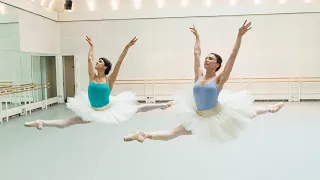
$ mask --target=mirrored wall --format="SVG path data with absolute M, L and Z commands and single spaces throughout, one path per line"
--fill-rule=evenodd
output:
M 0 87 L 2 94 L 0 98 L 2 109 L 9 109 L 15 107 L 24 105 L 25 103 L 29 103 L 42 101 L 46 99 L 55 97 L 57 96 L 56 79 L 56 55 L 42 54 L 28 53 L 15 51 L 5 50 L 0 50 Z
M 3 110 L 25 105 L 27 103 L 39 102 L 57 96 L 56 79 L 56 55 L 52 54 L 33 53 L 20 51 L 19 25 L 18 16 L 13 14 L 0 15 L 0 105 L 0 109 Z

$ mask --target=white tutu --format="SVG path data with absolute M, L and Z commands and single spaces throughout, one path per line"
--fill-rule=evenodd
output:
M 214 142 L 224 142 L 228 140 L 235 139 L 238 137 L 239 132 L 252 122 L 251 119 L 255 114 L 254 110 L 253 105 L 254 100 L 251 95 L 244 91 L 233 93 L 223 90 L 220 94 L 218 99 L 219 103 L 217 106 L 209 110 L 201 112 L 197 111 L 196 105 L 194 99 L 193 92 L 189 90 L 189 91 L 180 92 L 175 95 L 174 98 L 176 102 L 175 108 L 178 110 L 179 118 L 181 124 L 186 130 L 191 131 L 195 135 L 199 137 L 201 141 Z
M 110 101 L 107 109 L 99 111 L 93 109 L 90 104 L 87 92 L 81 92 L 72 98 L 68 98 L 68 102 L 66 103 L 67 107 L 73 111 L 77 116 L 81 117 L 84 121 L 91 122 L 95 122 L 111 124 L 116 124 L 124 122 L 128 120 L 137 112 L 138 108 L 135 96 L 132 92 L 123 92 L 115 96 L 110 96 Z

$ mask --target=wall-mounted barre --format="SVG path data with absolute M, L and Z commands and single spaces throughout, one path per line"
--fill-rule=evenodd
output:
M 304 83 L 316 83 L 320 82 L 320 77 L 268 77 L 270 78 L 265 77 L 263 78 L 230 78 L 227 82 L 227 84 L 248 84 L 247 88 L 251 91 L 251 87 L 253 84 L 270 83 L 285 83 L 289 85 L 288 100 L 290 102 L 292 101 L 293 95 L 292 97 L 293 91 L 293 85 L 297 83 L 298 85 L 298 99 L 302 98 L 301 97 L 301 84 Z M 171 84 L 182 85 L 191 85 L 194 83 L 194 79 L 190 78 L 171 78 L 173 79 L 167 78 L 162 79 L 158 78 L 154 78 L 156 79 L 138 79 L 118 80 L 117 79 L 116 84 L 122 85 L 126 85 L 130 84 L 135 85 L 143 85 L 145 90 L 144 94 L 145 100 L 145 101 L 150 100 L 147 98 L 150 98 L 147 91 L 148 91 L 148 86 L 152 86 L 153 87 L 152 94 L 153 102 L 155 102 L 156 96 L 156 86 L 159 85 Z M 318 93 L 312 93 L 315 94 L 320 94 L 320 92 Z M 287 93 L 283 93 L 281 94 L 285 94 Z
M 20 93 L 25 92 L 36 90 L 42 89 L 45 88 L 50 88 L 50 83 L 41 84 L 29 83 L 27 84 L 23 84 L 15 85 L 9 86 L 11 87 L 0 88 L 0 96 L 2 96 L 7 95 Z
M 23 84 L 8 86 L 4 88 L 0 88 L 0 99 L 2 95 L 3 96 L 10 97 L 10 95 L 22 93 L 24 94 L 24 103 L 25 103 L 22 107 L 25 109 L 26 113 L 25 115 L 27 115 L 29 110 L 30 115 L 31 114 L 31 110 L 29 107 L 31 101 L 26 99 L 28 98 L 27 95 L 30 98 L 32 90 L 33 91 L 42 89 L 46 89 L 50 88 L 50 83 L 41 84 L 29 83 L 27 84 Z M 6 121 L 7 123 L 9 118 L 8 115 L 8 102 L 6 99 L 5 104 L 5 110 L 2 110 L 2 103 L 1 101 L 0 112 L 0 123 L 3 123 L 3 118 L 6 117 Z M 45 95 L 45 108 L 47 108 L 47 104 L 48 104 L 46 95 Z M 5 111 L 5 115 L 2 114 L 3 111 Z M 48 94 L 47 93 L 45 90 L 45 94 Z
M 274 82 L 320 82 L 320 77 L 288 77 L 284 78 L 231 78 L 226 82 L 229 83 L 255 83 Z M 148 79 L 144 80 L 140 79 L 138 80 L 118 80 L 117 79 L 116 84 L 155 84 L 186 84 L 193 83 L 193 79 Z

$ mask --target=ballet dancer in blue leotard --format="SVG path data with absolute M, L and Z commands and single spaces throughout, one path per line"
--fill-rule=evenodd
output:
M 82 92 L 78 94 L 73 98 L 68 98 L 67 107 L 73 111 L 76 115 L 76 117 L 62 120 L 38 120 L 25 123 L 25 126 L 30 127 L 35 127 L 40 130 L 44 127 L 48 127 L 65 128 L 77 124 L 83 124 L 91 122 L 97 122 L 111 124 L 117 124 L 128 120 L 136 113 L 141 112 L 145 112 L 156 109 L 165 109 L 171 106 L 173 102 L 171 102 L 160 104 L 148 104 L 138 105 L 134 93 L 130 92 L 123 92 L 115 96 L 110 95 L 119 72 L 122 63 L 130 47 L 136 44 L 137 38 L 133 38 L 125 47 L 116 64 L 113 72 L 109 77 L 108 75 L 112 67 L 112 63 L 105 58 L 100 58 L 96 63 L 94 68 L 93 57 L 94 46 L 90 37 L 85 37 L 90 46 L 88 58 L 88 70 L 89 78 L 88 93 Z M 96 72 L 93 72 L 95 68 Z
M 193 134 L 197 136 L 202 140 L 209 142 L 224 142 L 228 140 L 237 138 L 239 133 L 247 124 L 251 123 L 252 119 L 258 115 L 277 112 L 282 108 L 284 104 L 280 103 L 267 107 L 253 107 L 254 100 L 248 93 L 244 92 L 231 93 L 223 90 L 224 85 L 229 78 L 231 72 L 239 50 L 243 35 L 251 29 L 251 22 L 249 23 L 245 22 L 239 30 L 235 45 L 227 63 L 221 74 L 217 75 L 215 74 L 220 68 L 222 63 L 222 59 L 218 54 L 210 53 L 205 59 L 204 67 L 207 73 L 203 75 L 200 65 L 200 57 L 201 53 L 200 44 L 200 39 L 197 31 L 194 26 L 190 28 L 196 39 L 194 51 L 194 61 L 195 83 L 193 87 L 193 92 L 185 94 L 181 92 L 175 96 L 176 103 L 175 106 L 179 112 L 179 120 L 181 121 L 181 125 L 170 131 L 152 132 L 138 132 L 124 137 L 124 141 L 129 141 L 136 140 L 142 143 L 145 139 L 160 140 L 167 141 L 178 137 L 182 135 L 189 135 Z

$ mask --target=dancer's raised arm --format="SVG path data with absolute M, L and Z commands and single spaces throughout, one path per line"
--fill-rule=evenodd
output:
M 195 72 L 194 82 L 196 82 L 200 76 L 204 75 L 203 74 L 202 70 L 200 66 L 200 59 L 201 55 L 200 40 L 199 35 L 196 29 L 195 28 L 194 24 L 192 28 L 189 28 L 193 34 L 194 34 L 196 38 L 194 48 L 194 74 Z
M 111 90 L 113 87 L 113 85 L 116 80 L 119 73 L 120 68 L 123 61 L 126 56 L 128 51 L 131 46 L 133 46 L 138 39 L 135 36 L 125 47 L 119 58 L 111 75 L 109 76 L 108 80 L 108 84 Z
M 93 60 L 93 53 L 94 49 L 92 41 L 90 37 L 86 36 L 86 40 L 89 44 L 90 46 L 88 56 L 88 70 L 89 80 L 92 81 L 93 81 L 93 80 L 95 77 L 94 69 Z
M 247 23 L 247 19 L 239 30 L 236 41 L 234 47 L 230 56 L 222 73 L 217 77 L 217 81 L 218 87 L 220 90 L 222 89 L 224 84 L 229 78 L 231 73 L 237 56 L 239 51 L 243 35 L 249 30 L 251 29 L 250 24 L 251 26 L 251 22 Z

